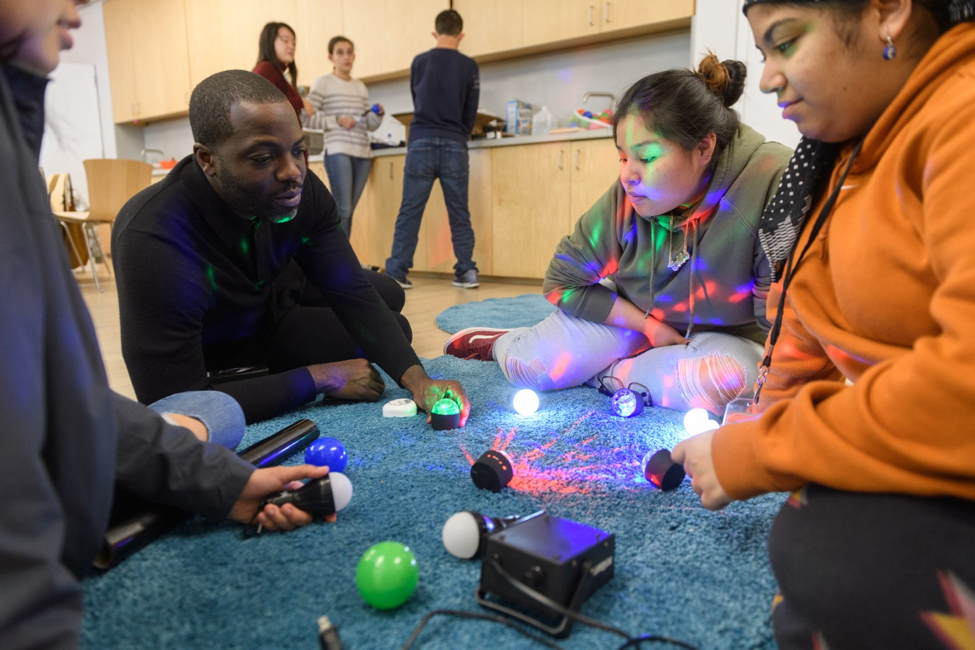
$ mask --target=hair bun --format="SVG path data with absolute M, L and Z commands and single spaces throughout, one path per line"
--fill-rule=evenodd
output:
M 716 55 L 710 52 L 700 62 L 697 73 L 711 91 L 719 97 L 726 108 L 735 104 L 742 95 L 744 88 L 744 83 L 747 72 L 745 64 L 736 60 L 719 61 Z

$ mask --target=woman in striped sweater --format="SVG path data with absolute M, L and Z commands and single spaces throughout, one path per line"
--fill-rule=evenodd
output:
M 325 165 L 331 192 L 336 202 L 342 227 L 347 236 L 351 236 L 352 216 L 369 174 L 372 156 L 367 131 L 375 131 L 380 125 L 385 111 L 380 104 L 370 108 L 366 86 L 362 81 L 352 78 L 351 71 L 355 58 L 354 45 L 347 37 L 337 36 L 328 42 L 329 60 L 333 62 L 333 73 L 321 76 L 312 85 L 309 100 L 316 111 L 305 126 L 324 129 L 325 145 Z

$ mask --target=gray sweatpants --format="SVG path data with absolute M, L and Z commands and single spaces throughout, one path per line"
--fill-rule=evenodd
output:
M 750 340 L 723 333 L 703 332 L 692 334 L 689 345 L 654 348 L 632 356 L 647 344 L 642 334 L 627 329 L 586 321 L 557 310 L 534 327 L 513 329 L 499 338 L 493 347 L 493 356 L 511 384 L 541 391 L 550 391 L 587 384 L 598 385 L 600 378 L 614 376 L 625 386 L 633 382 L 646 386 L 655 405 L 682 410 L 698 407 L 720 414 L 726 403 L 753 390 L 763 352 L 762 346 Z

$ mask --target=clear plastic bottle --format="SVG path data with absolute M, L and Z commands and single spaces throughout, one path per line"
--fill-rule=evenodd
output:
M 532 135 L 548 135 L 553 128 L 557 125 L 555 118 L 546 106 L 543 105 L 539 112 L 532 117 Z

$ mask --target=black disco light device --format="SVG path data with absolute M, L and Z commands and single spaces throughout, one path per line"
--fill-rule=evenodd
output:
M 558 638 L 569 637 L 573 620 L 567 611 L 576 612 L 585 600 L 597 589 L 608 582 L 614 574 L 615 535 L 590 526 L 544 513 L 487 536 L 479 588 L 476 593 L 477 602 L 485 607 L 506 614 Z

